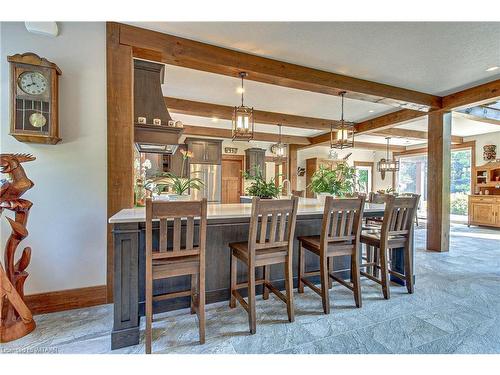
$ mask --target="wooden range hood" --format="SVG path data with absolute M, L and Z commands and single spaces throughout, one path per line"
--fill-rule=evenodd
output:
M 164 75 L 164 65 L 141 60 L 134 60 L 134 142 L 138 151 L 142 152 L 168 154 L 174 154 L 178 147 L 179 139 L 182 133 L 183 129 L 167 125 L 172 119 L 166 106 L 161 87 Z M 138 117 L 146 117 L 146 124 L 138 124 Z M 161 119 L 161 125 L 153 125 L 153 119 Z

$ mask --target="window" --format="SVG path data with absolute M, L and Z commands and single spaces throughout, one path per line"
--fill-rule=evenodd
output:
M 372 191 L 373 187 L 373 162 L 361 162 L 355 161 L 354 164 L 356 171 L 357 189 L 359 192 L 367 194 Z

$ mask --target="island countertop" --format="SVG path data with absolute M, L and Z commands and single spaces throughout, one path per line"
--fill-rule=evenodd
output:
M 251 204 L 249 203 L 223 204 L 217 203 L 208 203 L 207 220 L 216 219 L 249 218 L 251 214 Z M 124 223 L 145 222 L 145 207 L 134 207 L 136 208 L 123 209 L 114 215 L 108 220 L 110 224 Z M 312 215 L 323 214 L 324 208 L 324 204 L 314 199 L 299 198 L 299 203 L 297 216 Z M 384 210 L 384 204 L 365 203 L 365 213 L 379 212 Z

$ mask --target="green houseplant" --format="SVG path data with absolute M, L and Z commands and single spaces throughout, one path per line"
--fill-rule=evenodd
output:
M 354 167 L 352 167 L 345 163 L 340 163 L 331 169 L 322 165 L 313 175 L 309 186 L 312 191 L 317 194 L 329 194 L 338 197 L 344 197 L 352 194 L 355 192 L 356 180 L 356 172 Z
M 277 198 L 282 188 L 281 186 L 276 186 L 275 179 L 273 178 L 268 182 L 264 180 L 260 167 L 257 166 L 253 168 L 253 174 L 246 172 L 242 172 L 245 179 L 252 181 L 251 185 L 245 190 L 249 196 L 256 196 L 265 199 Z

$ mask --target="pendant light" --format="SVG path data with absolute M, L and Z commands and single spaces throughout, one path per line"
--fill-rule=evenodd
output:
M 390 159 L 389 153 L 390 143 L 390 137 L 386 137 L 387 143 L 386 159 L 382 158 L 377 164 L 377 169 L 381 174 L 382 180 L 386 179 L 385 178 L 385 173 L 388 172 L 395 172 L 399 171 L 399 161 L 395 159 Z
M 241 105 L 238 107 L 234 107 L 232 121 L 232 140 L 242 140 L 249 141 L 253 139 L 254 133 L 254 112 L 253 107 L 251 108 L 244 105 L 244 79 L 247 75 L 247 72 L 240 72 L 239 75 L 241 79 Z
M 275 144 L 271 146 L 271 151 L 278 159 L 282 159 L 286 157 L 286 146 L 282 141 L 282 139 L 281 124 L 278 124 L 279 130 L 279 136 L 278 143 Z
M 330 128 L 330 149 L 339 149 L 354 148 L 354 123 L 345 121 L 344 118 L 344 96 L 347 92 L 343 91 L 338 94 L 341 96 L 341 119 L 339 125 L 334 125 L 332 121 Z

